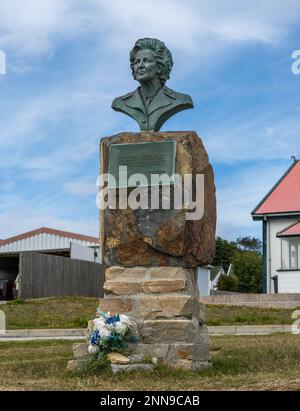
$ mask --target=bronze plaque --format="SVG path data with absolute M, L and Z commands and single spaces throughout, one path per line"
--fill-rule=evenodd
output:
M 128 179 L 134 174 L 143 174 L 147 179 L 147 185 L 151 187 L 151 174 L 160 175 L 165 174 L 171 177 L 175 171 L 176 141 L 166 140 L 168 141 L 119 144 L 113 144 L 110 146 L 109 161 L 109 174 L 115 177 L 116 183 L 116 187 L 134 187 L 138 185 L 144 186 L 143 182 L 137 184 L 133 183 L 128 185 Z M 127 166 L 127 177 L 125 172 L 121 172 L 119 176 L 119 166 Z M 168 184 L 169 180 L 163 178 L 160 184 Z M 113 181 L 109 179 L 109 187 L 113 187 L 114 185 Z

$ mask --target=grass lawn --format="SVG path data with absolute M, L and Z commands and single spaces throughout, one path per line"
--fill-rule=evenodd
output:
M 0 308 L 6 313 L 7 329 L 53 328 L 82 328 L 86 327 L 88 320 L 92 319 L 95 315 L 98 299 L 86 297 L 62 297 L 60 298 L 48 298 L 33 300 L 22 301 L 16 300 L 0 306 Z M 248 307 L 242 306 L 207 305 L 207 325 L 229 325 L 290 324 L 294 321 L 291 316 L 294 309 Z
M 61 297 L 59 298 L 54 297 L 32 300 L 14 300 L 4 305 L 0 305 L 0 309 L 4 311 L 6 315 L 7 329 L 21 329 L 44 328 L 85 328 L 89 320 L 95 317 L 96 310 L 99 299 L 87 297 Z
M 291 324 L 296 320 L 292 318 L 292 312 L 298 308 L 287 309 L 281 308 L 267 308 L 255 307 L 239 306 L 217 305 L 207 305 L 207 325 L 215 326 L 222 325 L 262 325 Z
M 159 367 L 151 374 L 136 372 L 113 376 L 109 370 L 102 374 L 78 375 L 69 374 L 65 370 L 68 360 L 72 358 L 72 342 L 66 341 L 0 342 L 0 391 L 5 390 L 98 390 L 103 391 L 120 390 L 182 390 L 186 391 L 191 390 L 300 390 L 300 335 L 270 335 L 266 336 L 212 337 L 211 351 L 213 368 L 207 370 L 190 372 L 184 371 L 172 371 L 166 368 Z

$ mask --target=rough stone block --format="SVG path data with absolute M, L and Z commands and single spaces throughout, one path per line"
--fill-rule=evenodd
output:
M 149 344 L 140 343 L 136 345 L 130 345 L 128 349 L 136 355 L 140 355 L 147 358 L 151 358 L 155 357 L 156 358 L 160 361 L 165 358 L 168 352 L 170 345 L 168 344 L 163 344 L 159 343 Z
M 171 294 L 169 295 L 143 295 L 132 298 L 131 310 L 127 313 L 134 318 L 147 320 L 152 319 L 171 319 L 177 317 L 185 317 L 188 319 L 195 317 L 199 319 L 199 322 L 203 322 L 205 318 L 200 318 L 201 313 L 199 310 L 199 304 L 197 298 L 181 294 Z
M 131 295 L 136 294 L 142 292 L 142 284 L 137 282 L 124 282 L 110 281 L 106 281 L 104 284 L 104 290 L 106 294 L 123 295 Z
M 74 343 L 73 346 L 73 354 L 76 359 L 84 358 L 89 356 L 88 350 L 88 346 L 87 343 Z
M 170 345 L 166 358 L 167 363 L 168 362 L 176 360 L 187 360 L 208 361 L 210 354 L 210 348 L 208 344 L 198 344 L 176 343 Z
M 149 278 L 154 279 L 166 278 L 171 279 L 185 279 L 186 277 L 186 273 L 189 273 L 189 270 L 185 270 L 184 268 L 180 267 L 149 267 L 147 270 L 149 277 Z
M 199 307 L 198 315 L 195 316 L 199 319 L 199 323 L 202 324 L 206 323 L 207 319 L 207 306 L 206 308 L 205 304 L 199 303 L 198 307 Z
M 143 361 L 144 360 L 144 356 L 142 355 L 137 354 L 133 354 L 133 355 L 128 356 L 128 358 L 131 364 L 139 363 Z
M 119 297 L 108 297 L 104 298 L 99 299 L 99 308 L 100 310 L 106 312 L 110 312 L 112 316 L 113 315 L 120 313 L 126 314 L 128 312 L 132 310 L 132 300 L 133 299 L 124 297 L 125 298 Z
M 210 339 L 208 331 L 208 327 L 204 324 L 200 324 L 199 329 L 198 335 L 196 341 L 194 341 L 198 344 L 203 345 L 209 345 L 210 343 Z
M 144 343 L 174 343 L 175 341 L 180 342 L 194 342 L 198 335 L 199 327 L 198 322 L 193 320 L 171 319 L 173 320 L 145 320 L 139 330 L 142 337 Z
M 183 279 L 160 279 L 158 280 L 152 280 L 144 281 L 142 286 L 143 292 L 148 293 L 167 293 L 179 291 L 186 289 L 186 281 Z
M 212 364 L 208 361 L 193 361 L 192 370 L 199 370 L 211 368 Z
M 129 279 L 133 279 L 136 281 L 143 281 L 147 276 L 147 268 L 145 267 L 137 266 L 135 267 L 125 268 L 124 273 L 123 273 L 121 278 L 124 280 Z M 117 277 L 120 278 L 120 277 L 121 276 Z
M 125 365 L 123 364 L 128 364 L 130 363 L 130 359 L 123 355 L 119 353 L 115 352 L 112 352 L 107 354 L 107 360 L 113 364 L 120 364 Z
M 79 359 L 77 360 L 69 360 L 67 366 L 66 371 L 74 373 L 79 372 L 85 369 L 87 365 L 88 361 L 88 360 Z
M 178 210 L 173 207 L 169 210 L 122 209 L 107 209 L 101 211 L 101 237 L 103 241 L 103 248 L 104 262 L 106 266 L 118 265 L 123 266 L 172 266 L 195 267 L 211 263 L 214 257 L 215 247 L 216 205 L 214 179 L 213 171 L 206 152 L 202 142 L 195 132 L 189 131 L 185 132 L 156 132 L 122 133 L 101 139 L 101 173 L 108 173 L 110 148 L 112 144 L 154 142 L 169 140 L 176 141 L 176 161 L 175 172 L 182 176 L 186 174 L 202 174 L 204 178 L 204 214 L 201 219 L 189 220 L 185 217 L 188 210 Z
M 120 277 L 124 272 L 125 268 L 123 267 L 117 266 L 113 266 L 108 268 L 105 270 L 105 280 L 113 280 Z

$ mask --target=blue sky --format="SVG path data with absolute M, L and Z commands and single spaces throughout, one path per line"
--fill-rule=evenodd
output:
M 2 0 L 0 4 L 0 49 L 7 54 L 7 75 L 0 75 L 0 158 L 0 238 L 5 238 L 31 229 L 46 226 L 98 236 L 98 210 L 96 206 L 96 182 L 99 166 L 99 139 L 123 131 L 139 131 L 135 121 L 109 108 L 113 98 L 136 88 L 137 84 L 131 77 L 128 55 L 135 41 L 142 37 L 155 37 L 163 40 L 173 53 L 174 67 L 167 85 L 171 88 L 191 95 L 194 101 L 195 109 L 182 112 L 165 123 L 162 130 L 196 130 L 204 143 L 215 171 L 218 207 L 218 235 L 232 240 L 241 235 L 261 236 L 261 223 L 251 221 L 250 212 L 289 166 L 291 154 L 300 159 L 300 75 L 294 75 L 291 70 L 293 50 L 300 49 L 300 2 L 295 0 L 245 2 L 230 0 L 225 1 L 173 0 L 26 0 Z

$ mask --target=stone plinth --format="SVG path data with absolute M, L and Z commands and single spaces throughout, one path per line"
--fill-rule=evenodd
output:
M 215 253 L 216 202 L 213 171 L 203 144 L 195 132 L 155 132 L 123 133 L 102 139 L 100 148 L 101 164 L 101 175 L 108 175 L 110 170 L 119 170 L 120 165 L 131 167 L 132 174 L 138 173 L 147 176 L 175 173 L 177 177 L 184 182 L 187 175 L 192 179 L 193 203 L 197 197 L 196 210 L 191 210 L 184 198 L 183 207 L 178 207 L 177 199 L 183 197 L 184 192 L 180 190 L 180 196 L 173 196 L 179 186 L 175 183 L 170 185 L 170 207 L 161 207 L 163 201 L 162 196 L 158 202 L 159 207 L 151 207 L 153 185 L 149 187 L 141 183 L 145 188 L 142 195 L 147 194 L 148 207 L 133 208 L 119 203 L 124 189 L 126 202 L 136 189 L 135 182 L 128 184 L 123 172 L 116 180 L 122 189 L 116 191 L 116 206 L 101 210 L 100 227 L 100 240 L 105 269 L 104 298 L 100 299 L 99 307 L 101 311 L 126 314 L 136 322 L 139 342 L 129 347 L 133 358 L 151 357 L 154 363 L 161 363 L 176 368 L 191 370 L 209 367 L 209 338 L 205 320 L 204 306 L 200 304 L 196 276 L 196 267 L 211 263 Z M 69 362 L 69 370 L 79 369 L 85 364 L 87 348 L 84 344 L 74 346 L 74 354 L 78 360 Z M 128 364 L 112 364 L 113 372 L 144 368 L 152 370 L 153 364 L 136 364 L 130 359 Z M 195 193 L 198 179 L 204 182 L 204 186 Z M 189 218 L 200 208 L 200 218 Z M 166 196 L 163 187 L 156 183 L 158 190 Z M 138 143 L 158 143 L 156 144 L 144 144 L 142 148 Z M 108 194 L 113 186 L 109 183 Z M 105 190 L 105 183 L 100 188 Z M 113 147 L 124 144 L 128 146 Z
M 205 313 L 204 306 L 199 303 L 199 297 L 196 282 L 195 269 L 179 267 L 124 267 L 117 266 L 106 269 L 104 288 L 106 294 L 104 298 L 100 299 L 99 308 L 103 311 L 110 311 L 111 314 L 124 313 L 135 320 L 138 326 L 139 343 L 130 347 L 134 353 L 147 357 L 156 358 L 158 362 L 177 368 L 190 370 L 209 367 L 209 338 L 207 328 L 205 324 Z
M 211 263 L 215 252 L 216 203 L 213 171 L 203 144 L 195 132 L 155 132 L 123 133 L 101 139 L 101 174 L 109 173 L 109 155 L 111 145 L 129 143 L 156 142 L 169 140 L 176 141 L 175 172 L 183 177 L 187 174 L 193 175 L 193 181 L 196 174 L 204 174 L 204 216 L 198 220 L 186 220 L 186 210 L 172 208 L 168 210 L 158 209 L 108 209 L 101 211 L 101 222 L 100 235 L 103 254 L 103 262 L 107 267 L 114 266 L 132 267 L 143 266 L 194 267 Z M 179 281 L 174 287 L 181 287 Z M 123 291 L 126 295 L 126 285 Z M 117 292 L 121 292 L 120 287 Z

